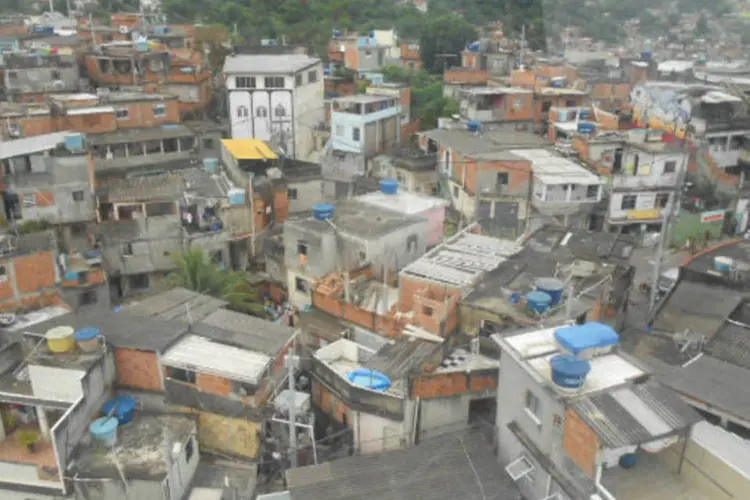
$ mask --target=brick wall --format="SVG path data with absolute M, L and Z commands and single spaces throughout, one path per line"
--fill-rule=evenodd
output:
M 418 398 L 427 399 L 449 397 L 469 393 L 480 393 L 497 389 L 497 373 L 491 373 L 473 372 L 475 373 L 455 372 L 419 376 L 412 381 L 410 394 L 412 398 Z
M 327 415 L 342 424 L 350 425 L 352 421 L 351 408 L 333 394 L 324 386 L 314 379 L 312 381 L 312 391 L 313 401 L 316 406 Z
M 598 437 L 594 431 L 584 422 L 576 412 L 568 409 L 565 414 L 565 420 L 563 430 L 563 447 L 574 463 L 592 478 L 594 477 L 596 464 L 596 457 L 600 447 L 600 442 Z
M 227 396 L 232 393 L 233 383 L 226 378 L 204 373 L 198 372 L 196 374 L 196 385 L 199 390 L 203 392 L 207 392 L 223 396 Z
M 444 78 L 445 83 L 452 84 L 469 84 L 480 85 L 485 84 L 490 78 L 489 72 L 485 70 L 465 68 L 452 68 L 445 71 Z
M 162 382 L 157 355 L 155 352 L 124 348 L 115 348 L 115 357 L 117 372 L 117 383 L 122 386 L 137 389 L 153 391 L 163 391 Z
M 57 271 L 54 252 L 53 251 L 15 257 L 12 261 L 15 273 L 15 279 L 18 290 L 22 295 L 41 291 L 55 286 L 57 277 Z

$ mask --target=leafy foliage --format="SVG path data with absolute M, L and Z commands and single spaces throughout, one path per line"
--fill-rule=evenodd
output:
M 420 51 L 423 64 L 428 71 L 441 74 L 444 66 L 456 65 L 456 60 L 460 65 L 460 53 L 468 43 L 474 41 L 478 35 L 476 29 L 462 16 L 455 14 L 448 14 L 429 21 L 423 30 L 420 39 Z
M 170 287 L 182 287 L 200 293 L 216 297 L 228 301 L 231 309 L 255 316 L 264 317 L 266 313 L 258 293 L 249 283 L 243 273 L 224 270 L 209 258 L 201 248 L 189 248 L 172 258 L 178 269 L 168 275 L 167 282 Z

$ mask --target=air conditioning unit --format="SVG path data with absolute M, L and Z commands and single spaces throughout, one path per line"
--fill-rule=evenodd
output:
M 130 32 L 130 28 L 128 26 L 124 25 L 120 25 L 119 28 L 119 32 L 122 34 L 127 34 Z

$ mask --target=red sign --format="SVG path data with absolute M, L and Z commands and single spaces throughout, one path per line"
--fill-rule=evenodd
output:
M 701 223 L 715 222 L 723 220 L 725 215 L 725 210 L 714 210 L 716 211 L 705 212 L 701 214 Z

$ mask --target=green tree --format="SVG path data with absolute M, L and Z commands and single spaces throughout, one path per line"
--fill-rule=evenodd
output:
M 444 65 L 455 65 L 456 61 L 460 62 L 460 54 L 467 44 L 477 38 L 477 30 L 463 16 L 456 14 L 450 14 L 430 20 L 423 31 L 420 38 L 420 51 L 423 64 L 426 69 L 433 73 L 441 73 Z
M 177 268 L 167 276 L 167 283 L 171 288 L 182 287 L 203 294 L 226 300 L 232 310 L 260 317 L 265 317 L 266 313 L 259 294 L 249 283 L 243 273 L 225 270 L 221 268 L 207 256 L 201 248 L 189 248 L 172 258 Z

